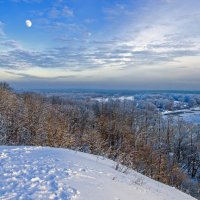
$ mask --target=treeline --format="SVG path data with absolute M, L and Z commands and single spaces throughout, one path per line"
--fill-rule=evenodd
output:
M 160 110 L 160 111 L 169 110 L 171 111 L 174 110 L 188 109 L 194 107 L 199 107 L 200 105 L 200 94 L 184 94 L 176 93 L 178 94 L 172 93 L 163 93 L 159 94 L 136 94 L 134 97 L 136 101 L 141 102 L 147 102 L 151 103 L 152 106 Z
M 176 121 L 172 118 L 163 119 L 148 103 L 142 109 L 137 107 L 133 101 L 119 101 L 97 102 L 86 100 L 68 100 L 57 97 L 46 97 L 39 94 L 33 93 L 16 94 L 7 83 L 0 83 L 0 145 L 36 145 L 58 147 L 69 148 L 107 157 L 117 161 L 116 169 L 120 169 L 120 163 L 154 179 L 186 191 L 195 196 L 199 195 L 200 165 L 200 130 L 198 126 L 187 124 L 180 120 Z M 190 182 L 191 178 L 196 181 Z

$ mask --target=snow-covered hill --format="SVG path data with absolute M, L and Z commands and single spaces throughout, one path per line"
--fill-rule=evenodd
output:
M 35 199 L 40 200 L 51 199 L 76 200 L 74 199 L 87 200 L 173 200 L 188 200 L 193 198 L 173 188 L 155 181 L 131 170 L 127 174 L 114 170 L 116 163 L 107 159 L 100 157 L 64 149 L 33 147 L 10 147 L 2 146 L 0 149 L 0 199 L 17 199 L 24 200 Z

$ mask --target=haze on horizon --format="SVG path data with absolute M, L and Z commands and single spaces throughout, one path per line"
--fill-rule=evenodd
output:
M 200 90 L 200 0 L 93 0 L 0 0 L 0 81 L 6 81 L 15 87 L 26 88 L 93 88 L 124 89 L 177 89 Z M 32 26 L 29 28 L 25 25 L 26 20 L 31 20 Z

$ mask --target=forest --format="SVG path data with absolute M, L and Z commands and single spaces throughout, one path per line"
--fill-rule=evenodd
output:
M 37 93 L 31 92 L 17 93 L 6 83 L 0 83 L 0 145 L 19 145 L 40 146 L 61 147 L 103 156 L 112 159 L 118 163 L 115 168 L 125 173 L 131 168 L 149 177 L 164 183 L 175 187 L 198 198 L 200 187 L 200 126 L 185 122 L 181 118 L 176 122 L 172 116 L 163 118 L 161 114 L 152 108 L 151 104 L 145 101 L 145 106 L 138 107 L 134 101 L 123 101 L 113 100 L 97 102 L 86 99 L 81 100 L 69 99 L 64 99 L 57 96 L 47 97 Z

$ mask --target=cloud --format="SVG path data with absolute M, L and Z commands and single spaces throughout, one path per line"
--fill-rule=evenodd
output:
M 4 28 L 4 23 L 0 21 L 0 37 L 6 36 L 5 35 L 3 28 Z
M 37 17 L 50 18 L 51 20 L 56 19 L 62 20 L 60 19 L 65 18 L 74 17 L 74 11 L 63 1 L 58 0 L 54 1 L 51 1 L 53 2 L 46 7 L 46 8 L 39 10 L 32 10 L 31 12 L 34 17 Z M 39 1 L 41 0 L 37 0 Z
M 28 68 L 37 67 L 49 69 L 54 68 L 78 72 L 96 69 L 103 69 L 110 68 L 114 70 L 122 70 L 133 68 L 138 68 L 142 66 L 162 66 L 163 63 L 178 63 L 182 58 L 189 57 L 197 57 L 200 53 L 200 48 L 199 44 L 200 38 L 200 24 L 197 20 L 200 12 L 197 8 L 186 3 L 177 7 L 177 2 L 173 3 L 153 4 L 147 3 L 145 8 L 140 6 L 137 12 L 131 12 L 132 7 L 125 4 L 115 4 L 113 8 L 104 8 L 104 13 L 109 16 L 113 16 L 119 20 L 126 19 L 122 25 L 115 28 L 111 21 L 109 24 L 112 33 L 108 32 L 106 28 L 102 38 L 98 38 L 95 33 L 90 32 L 85 25 L 75 23 L 74 21 L 64 21 L 59 17 L 73 17 L 74 13 L 70 8 L 61 1 L 58 1 L 50 7 L 40 12 L 36 20 L 42 24 L 41 28 L 45 29 L 54 35 L 57 43 L 54 47 L 49 48 L 39 51 L 34 51 L 21 48 L 14 40 L 0 41 L 1 46 L 7 46 L 7 51 L 0 52 L 0 68 L 24 70 Z M 131 17 L 140 11 L 143 11 L 144 16 L 132 19 Z M 51 19 L 45 18 L 48 14 Z M 11 47 L 16 48 L 11 50 Z
M 76 77 L 75 75 L 58 76 L 51 77 L 47 77 L 35 76 L 30 74 L 24 73 L 19 73 L 11 71 L 4 71 L 5 73 L 19 77 L 24 80 L 31 80 L 29 81 L 35 80 L 33 81 L 40 80 L 44 80 L 44 79 L 49 81 L 62 80 L 72 79 Z
M 46 10 L 47 15 L 51 18 L 55 18 L 66 17 L 73 17 L 74 15 L 74 13 L 72 9 L 71 9 L 67 6 L 65 6 L 62 8 L 55 6 L 51 8 Z M 44 14 L 45 16 L 45 13 Z
M 114 69 L 120 69 L 133 68 L 143 66 L 149 66 L 158 65 L 162 63 L 171 62 L 178 62 L 180 58 L 188 56 L 199 56 L 200 52 L 198 49 L 192 49 L 190 50 L 182 46 L 170 46 L 170 48 L 166 48 L 165 43 L 163 44 L 148 47 L 147 49 L 139 50 L 138 45 L 132 45 L 127 43 L 122 40 L 100 41 L 95 41 L 87 43 L 86 41 L 72 40 L 70 45 L 64 45 L 65 41 L 64 40 L 63 46 L 44 50 L 42 51 L 32 51 L 23 49 L 18 47 L 14 41 L 7 41 L 8 45 L 12 45 L 16 47 L 16 49 L 8 50 L 0 53 L 0 68 L 9 69 L 14 69 L 23 70 L 31 68 L 38 67 L 46 69 L 50 68 L 67 70 L 74 71 L 83 71 L 91 69 L 95 69 L 106 68 L 110 67 Z M 160 48 L 164 45 L 165 49 L 160 52 Z M 66 42 L 69 44 L 69 41 Z
M 58 37 L 60 36 L 58 35 L 71 35 L 75 38 L 78 34 L 82 34 L 82 32 L 87 32 L 84 30 L 86 26 L 85 26 L 78 22 L 74 20 L 75 13 L 74 12 L 64 1 L 62 1 L 56 0 L 58 1 L 53 1 L 45 8 L 38 10 L 34 10 L 30 11 L 31 18 L 34 20 L 35 27 L 36 29 L 40 29 L 40 31 L 48 32 L 49 36 Z
M 13 40 L 3 39 L 5 40 L 0 40 L 0 48 L 2 45 L 2 47 L 7 48 L 10 49 L 8 48 L 17 49 L 21 47 L 21 46 L 17 41 Z
M 64 16 L 68 16 L 73 17 L 74 15 L 74 14 L 73 10 L 68 7 L 69 6 L 64 6 L 64 8 L 62 10 L 62 15 Z
M 102 11 L 103 11 L 104 14 L 106 14 L 107 19 L 113 19 L 120 16 L 129 16 L 133 15 L 133 11 L 132 13 L 130 9 L 129 11 L 129 7 L 125 4 L 116 3 L 113 7 L 113 5 L 109 7 L 104 7 Z

